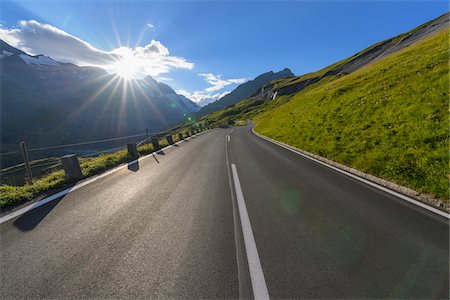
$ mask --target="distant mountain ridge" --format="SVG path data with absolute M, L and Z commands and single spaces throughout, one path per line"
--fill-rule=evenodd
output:
M 62 63 L 43 55 L 32 56 L 0 40 L 0 53 L 1 139 L 2 153 L 11 149 L 16 150 L 17 144 L 24 139 L 31 146 L 67 143 L 121 136 L 143 132 L 148 128 L 152 132 L 159 131 L 183 122 L 187 114 L 197 111 L 200 107 L 184 96 L 177 94 L 170 86 L 156 81 L 149 76 L 142 80 L 134 80 L 126 81 L 99 68 L 91 67 L 81 67 L 68 63 Z
M 278 79 L 291 77 L 295 76 L 290 69 L 286 68 L 278 72 L 269 71 L 258 76 L 254 79 L 246 82 L 240 85 L 230 93 L 226 95 L 218 100 L 203 107 L 200 110 L 195 116 L 200 117 L 219 110 L 224 108 L 230 105 L 235 104 L 243 99 L 251 96 L 255 93 L 262 87 L 268 83 L 274 80 Z

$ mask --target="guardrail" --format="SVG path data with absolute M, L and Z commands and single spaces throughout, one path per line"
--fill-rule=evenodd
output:
M 138 148 L 147 144 L 151 144 L 155 152 L 160 149 L 160 140 L 165 139 L 168 144 L 173 144 L 175 140 L 179 140 L 184 139 L 183 134 L 187 137 L 205 129 L 211 127 L 200 124 L 195 124 L 187 128 L 183 128 L 180 132 L 163 131 L 159 132 L 149 132 L 148 130 L 144 133 L 113 138 L 51 146 L 39 147 L 27 149 L 24 141 L 20 143 L 20 150 L 0 153 L 0 157 L 15 155 L 20 155 L 23 163 L 13 165 L 0 169 L 0 183 L 17 186 L 32 182 L 33 177 L 41 177 L 59 170 L 64 170 L 67 179 L 75 179 L 79 177 L 80 161 L 106 154 L 110 154 L 127 149 L 128 154 L 132 157 L 138 157 L 139 153 Z M 86 153 L 86 149 L 82 146 L 109 143 L 116 143 L 125 140 L 125 143 L 119 147 L 109 148 L 98 150 L 99 147 L 93 151 Z M 56 156 L 47 156 L 39 157 L 36 153 L 55 149 L 62 150 L 69 149 L 62 157 Z M 29 159 L 29 153 L 33 153 L 35 157 L 34 161 Z M 72 148 L 81 147 L 79 151 Z

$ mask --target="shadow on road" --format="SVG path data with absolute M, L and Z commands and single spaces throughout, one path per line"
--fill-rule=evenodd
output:
M 62 199 L 52 201 L 46 204 L 25 213 L 15 220 L 13 224 L 15 227 L 22 231 L 30 231 L 34 229 L 58 204 L 62 200 Z
M 162 150 L 161 150 L 156 153 L 159 155 L 166 155 L 164 151 Z
M 136 163 L 129 163 L 128 166 L 128 170 L 135 172 L 137 172 L 139 169 L 139 161 L 134 162 Z

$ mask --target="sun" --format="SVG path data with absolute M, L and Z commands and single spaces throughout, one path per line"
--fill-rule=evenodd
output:
M 111 67 L 113 67 L 113 72 L 117 74 L 120 77 L 128 80 L 133 79 L 136 77 L 139 65 L 137 59 L 132 55 L 125 55 Z

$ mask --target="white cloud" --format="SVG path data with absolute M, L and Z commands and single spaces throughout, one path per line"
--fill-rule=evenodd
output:
M 54 59 L 63 62 L 70 62 L 80 66 L 96 66 L 101 67 L 110 72 L 114 72 L 114 67 L 120 61 L 125 58 L 132 60 L 136 68 L 135 76 L 140 77 L 148 75 L 156 76 L 169 72 L 171 68 L 193 69 L 193 63 L 189 62 L 184 58 L 170 55 L 168 48 L 163 45 L 160 41 L 153 40 L 145 46 L 132 48 L 128 47 L 122 47 L 114 49 L 110 51 L 104 51 L 94 47 L 88 43 L 51 25 L 40 23 L 34 20 L 29 21 L 20 21 L 17 28 L 8 28 L 0 27 L 0 38 L 9 44 L 33 55 L 42 54 L 49 56 Z
M 201 76 L 212 86 L 205 89 L 206 92 L 212 92 L 220 90 L 227 86 L 231 84 L 241 84 L 249 80 L 245 78 L 233 79 L 224 79 L 220 78 L 223 76 L 219 75 L 215 75 L 211 73 L 202 73 L 198 75 Z
M 232 91 L 226 91 L 219 93 L 212 93 L 223 89 L 223 88 L 232 84 L 241 84 L 249 80 L 247 78 L 229 79 L 222 79 L 222 75 L 215 75 L 211 73 L 200 73 L 198 75 L 204 78 L 211 86 L 206 88 L 203 90 L 198 90 L 191 93 L 187 91 L 183 90 L 177 90 L 176 92 L 187 97 L 202 106 L 215 101 L 230 93 Z
M 148 27 L 152 30 L 154 31 L 155 30 L 155 26 L 153 24 L 149 23 L 148 22 L 147 27 Z
M 180 94 L 185 96 L 194 102 L 203 104 L 204 105 L 215 101 L 230 93 L 230 91 L 225 91 L 221 93 L 212 94 L 204 91 L 196 91 L 192 93 L 189 92 L 185 90 L 179 89 L 181 90 L 176 90 L 176 93 Z

